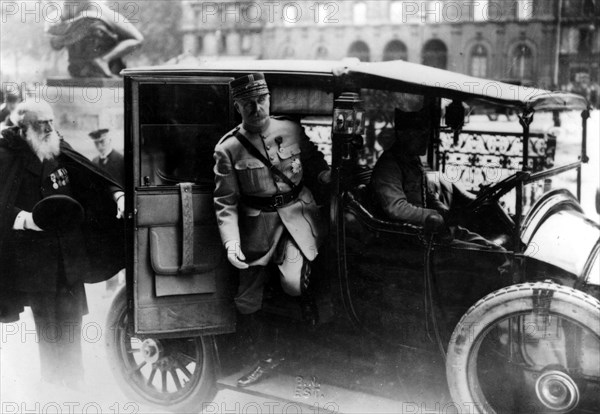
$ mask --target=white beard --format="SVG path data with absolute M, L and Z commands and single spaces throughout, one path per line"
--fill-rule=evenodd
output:
M 26 139 L 36 156 L 42 161 L 46 159 L 51 160 L 60 154 L 60 138 L 53 130 L 48 137 L 44 137 L 44 134 L 35 133 L 31 127 L 27 129 L 26 135 Z

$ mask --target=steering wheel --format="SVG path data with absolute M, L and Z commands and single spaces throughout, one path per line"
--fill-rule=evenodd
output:
M 480 192 L 475 199 L 466 206 L 466 209 L 470 211 L 475 211 L 484 205 L 492 202 L 496 202 L 520 183 L 526 180 L 530 177 L 530 173 L 520 171 L 508 177 L 491 186 L 487 187 Z

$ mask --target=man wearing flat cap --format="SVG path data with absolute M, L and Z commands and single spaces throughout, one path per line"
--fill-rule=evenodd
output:
M 15 126 L 1 131 L 0 148 L 0 322 L 17 321 L 24 305 L 32 308 L 39 347 L 42 379 L 47 382 L 79 388 L 83 379 L 83 370 L 81 356 L 82 316 L 87 313 L 87 302 L 83 283 L 104 281 L 123 267 L 123 226 L 118 219 L 123 213 L 123 193 L 119 184 L 100 170 L 85 157 L 72 149 L 58 134 L 54 127 L 52 108 L 45 102 L 32 99 L 19 104 L 11 115 Z
M 221 236 L 230 263 L 240 270 L 240 282 L 235 301 L 242 325 L 249 329 L 251 335 L 264 332 L 255 316 L 262 306 L 263 288 L 267 274 L 265 267 L 270 263 L 278 264 L 282 289 L 289 295 L 299 297 L 301 306 L 306 309 L 311 263 L 316 257 L 323 234 L 323 223 L 319 214 L 319 208 L 310 189 L 329 182 L 329 168 L 322 155 L 308 138 L 299 123 L 270 116 L 270 98 L 269 89 L 262 73 L 253 73 L 231 81 L 231 92 L 235 107 L 242 117 L 242 124 L 223 137 L 215 147 L 215 181 L 214 203 Z M 264 349 L 264 356 L 254 370 L 238 380 L 238 386 L 252 385 L 278 364 L 270 349 Z M 261 347 L 268 348 L 275 341 L 271 338 L 256 338 Z M 307 318 L 314 320 L 314 306 L 310 306 Z

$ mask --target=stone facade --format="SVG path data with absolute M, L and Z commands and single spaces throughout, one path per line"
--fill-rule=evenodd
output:
M 580 72 L 588 73 L 593 83 L 598 81 L 600 54 L 600 7 L 592 0 L 409 1 L 391 0 L 363 1 L 309 1 L 225 1 L 217 2 L 188 1 L 183 3 L 184 51 L 196 56 L 226 58 L 244 56 L 251 58 L 278 59 L 342 59 L 346 57 L 357 57 L 364 61 L 402 59 L 487 78 L 516 81 L 545 87 L 564 86 Z

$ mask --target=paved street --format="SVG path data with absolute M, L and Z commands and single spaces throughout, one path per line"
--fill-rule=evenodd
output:
M 0 367 L 1 374 L 0 393 L 0 410 L 3 414 L 32 412 L 37 413 L 132 413 L 161 413 L 165 410 L 158 410 L 127 398 L 117 386 L 107 362 L 107 355 L 104 343 L 106 313 L 113 297 L 105 295 L 104 284 L 86 286 L 90 313 L 84 317 L 82 331 L 86 390 L 77 391 L 40 381 L 39 360 L 33 318 L 29 308 L 22 314 L 19 322 L 11 324 L 0 324 L 1 330 Z M 256 402 L 257 398 L 245 397 L 229 391 L 222 391 L 213 403 L 206 407 L 206 411 L 219 412 L 241 412 L 235 408 L 249 402 Z
M 39 361 L 33 320 L 29 308 L 22 314 L 19 322 L 11 324 L 0 324 L 0 369 L 1 373 L 0 394 L 0 412 L 8 414 L 29 412 L 44 413 L 96 412 L 115 413 L 142 413 L 161 412 L 127 398 L 116 385 L 108 365 L 104 342 L 104 323 L 111 298 L 105 295 L 104 284 L 87 286 L 90 313 L 84 318 L 83 332 L 84 356 L 86 389 L 80 392 L 42 383 L 39 379 Z M 590 163 L 584 167 L 583 174 L 584 184 L 582 194 L 582 205 L 589 216 L 598 218 L 594 205 L 594 197 L 600 181 L 599 150 L 600 129 L 599 124 L 599 111 L 594 111 L 589 124 L 588 153 L 590 157 Z M 244 396 L 228 390 L 219 392 L 214 403 L 206 408 L 207 412 L 221 413 L 230 412 L 257 412 L 257 405 L 264 412 L 284 412 L 284 405 L 278 402 L 270 402 L 259 397 Z M 490 127 L 501 129 L 510 125 L 502 118 L 495 122 L 489 122 L 483 117 L 472 117 L 469 128 L 476 129 Z M 579 114 L 568 114 L 563 123 L 566 132 L 576 132 L 579 127 Z M 543 115 L 536 118 L 533 128 L 543 130 L 550 125 L 551 119 Z M 414 401 L 424 401 L 436 396 L 415 395 L 408 398 Z

